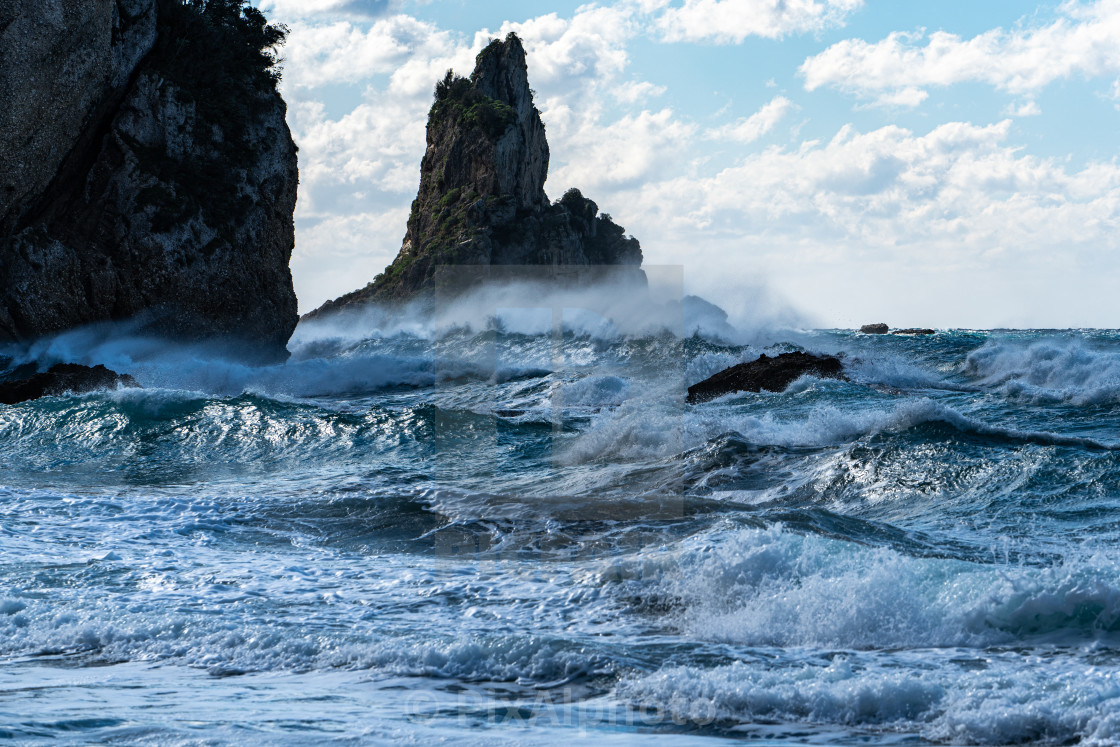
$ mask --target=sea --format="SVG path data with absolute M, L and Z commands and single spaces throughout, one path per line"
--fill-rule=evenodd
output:
M 439 315 L 378 311 L 299 325 L 284 363 L 250 366 L 221 351 L 148 339 L 126 325 L 86 329 L 0 351 L 6 376 L 63 361 L 102 365 L 134 375 L 144 388 L 52 397 L 0 409 L 0 742 L 75 744 L 631 744 L 1120 744 L 1120 331 L 943 329 L 930 336 L 865 335 L 855 331 L 729 321 L 716 306 L 692 297 L 634 302 L 497 294 Z M 793 350 L 843 356 L 847 380 L 799 379 L 783 393 L 741 393 L 687 405 L 686 387 L 734 364 Z

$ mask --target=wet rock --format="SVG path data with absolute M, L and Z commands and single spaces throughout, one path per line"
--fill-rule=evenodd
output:
M 881 335 L 886 334 L 890 331 L 888 325 L 884 323 L 876 323 L 862 326 L 859 331 L 864 334 L 870 334 Z
M 57 364 L 44 373 L 37 373 L 27 378 L 12 381 L 0 382 L 0 404 L 15 404 L 49 396 L 56 396 L 70 393 L 79 394 L 88 392 L 121 388 L 140 388 L 138 382 L 130 375 L 117 373 L 101 365 L 90 367 L 77 364 Z
M 928 335 L 933 335 L 937 332 L 933 329 L 923 328 L 911 328 L 909 329 L 895 330 L 892 334 L 899 335 L 909 335 L 913 336 Z
M 689 387 L 687 401 L 692 404 L 703 402 L 726 394 L 737 392 L 758 392 L 763 391 L 782 392 L 793 382 L 805 374 L 825 378 L 843 379 L 843 364 L 839 358 L 825 355 L 817 355 L 801 352 L 793 352 L 771 357 L 764 354 L 757 360 L 740 364 L 724 370 L 705 380 Z

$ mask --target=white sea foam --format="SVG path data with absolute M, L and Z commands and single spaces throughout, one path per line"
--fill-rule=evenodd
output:
M 1113 404 L 1120 402 L 1120 353 L 1096 349 L 1081 340 L 1053 339 L 1026 343 L 1006 340 L 995 340 L 968 354 L 963 371 L 983 386 L 997 388 L 1009 397 L 1032 402 L 1080 405 Z
M 631 398 L 618 409 L 601 415 L 591 428 L 566 445 L 562 458 L 569 464 L 612 458 L 628 459 L 663 458 L 701 446 L 728 432 L 736 432 L 752 444 L 790 447 L 824 447 L 845 444 L 886 432 L 901 432 L 928 423 L 944 423 L 965 433 L 1029 443 L 1111 449 L 1118 445 L 1091 439 L 1048 432 L 1015 429 L 985 423 L 929 398 L 909 399 L 879 407 L 856 410 L 830 405 L 817 405 L 795 418 L 765 413 L 757 415 L 711 405 L 695 408 L 676 406 L 658 396 Z M 755 397 L 776 397 L 780 395 L 762 394 Z
M 762 662 L 738 663 L 706 669 L 695 667 L 669 667 L 650 675 L 627 677 L 620 685 L 618 694 L 638 706 L 657 710 L 667 719 L 704 724 L 716 722 L 750 725 L 787 721 L 890 731 L 913 731 L 934 742 L 961 744 L 1076 743 L 1095 745 L 1114 744 L 1120 733 L 1120 671 L 1112 667 L 1095 667 L 1067 656 L 1042 657 L 1001 654 L 974 656 L 965 651 L 916 652 L 873 660 L 857 656 L 838 656 L 829 661 L 779 666 Z
M 800 535 L 775 527 L 765 530 L 744 529 L 723 536 L 695 538 L 672 553 L 655 553 L 604 568 L 602 578 L 622 580 L 628 595 L 650 594 L 676 600 L 681 608 L 677 624 L 690 635 L 703 640 L 731 642 L 753 646 L 810 646 L 849 649 L 885 649 L 904 647 L 991 646 L 1026 640 L 1081 643 L 1120 634 L 1120 564 L 1104 554 L 1073 558 L 1052 567 L 1004 567 L 946 559 L 911 557 L 892 549 L 871 548 L 812 535 Z
M 587 407 L 616 406 L 622 404 L 629 396 L 630 384 L 629 380 L 618 376 L 610 375 L 591 375 L 572 382 L 563 384 L 560 389 L 561 403 L 566 407 Z

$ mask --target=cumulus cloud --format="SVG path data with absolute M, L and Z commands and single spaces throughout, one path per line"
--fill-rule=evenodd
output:
M 564 19 L 553 13 L 518 23 L 505 22 L 496 32 L 482 31 L 475 39 L 479 48 L 489 37 L 501 38 L 511 32 L 517 33 L 524 43 L 529 59 L 529 74 L 533 85 L 554 95 L 579 91 L 586 92 L 588 86 L 612 81 L 625 70 L 629 62 L 627 43 L 639 30 L 632 6 L 606 7 L 588 5 L 580 8 L 571 19 Z
M 348 21 L 339 21 L 327 24 L 296 21 L 291 24 L 291 32 L 285 50 L 285 86 L 303 88 L 362 82 L 378 75 L 391 75 L 393 84 L 400 90 L 411 95 L 430 95 L 435 82 L 449 66 L 464 67 L 473 63 L 471 48 L 457 40 L 453 35 L 430 24 L 405 15 L 398 15 L 377 20 L 366 28 Z
M 1033 100 L 1027 100 L 1017 104 L 1008 105 L 1005 109 L 1005 115 L 1015 117 L 1027 117 L 1040 115 L 1042 112 L 1041 107 Z
M 609 123 L 592 122 L 570 135 L 564 142 L 566 161 L 549 176 L 549 184 L 562 189 L 573 186 L 588 190 L 631 188 L 678 169 L 686 147 L 696 134 L 698 127 L 676 117 L 672 109 L 667 108 L 657 112 L 644 111 L 636 115 L 628 115 Z
M 751 143 L 770 133 L 779 122 L 789 113 L 797 108 L 795 104 L 784 96 L 777 96 L 756 113 L 733 124 L 710 131 L 707 136 L 711 139 L 730 140 L 745 144 Z
M 1089 77 L 1120 73 L 1120 0 L 1099 0 L 1091 5 L 1068 1 L 1061 6 L 1059 17 L 1048 24 L 1005 31 L 998 28 L 968 39 L 945 32 L 894 32 L 875 44 L 855 38 L 842 41 L 807 59 L 800 68 L 807 91 L 827 86 L 892 105 L 916 106 L 926 99 L 928 88 L 976 81 L 1016 95 L 1035 93 L 1054 81 L 1079 75 Z
M 863 6 L 863 0 L 685 0 L 682 6 L 665 8 L 655 23 L 667 41 L 738 43 L 751 36 L 775 39 L 794 34 L 818 31 L 831 26 L 842 25 L 848 15 Z
M 976 326 L 1102 324 L 1120 309 L 1110 294 L 1098 295 L 1086 285 L 1103 272 L 1115 274 L 1120 239 L 1120 164 L 1102 161 L 1071 170 L 1065 160 L 1027 156 L 1013 139 L 1010 120 L 986 126 L 951 121 L 922 134 L 892 125 L 864 132 L 847 125 L 828 141 L 806 141 L 795 147 L 769 147 L 711 175 L 680 173 L 609 198 L 630 206 L 626 227 L 642 240 L 647 262 L 685 262 L 689 285 L 717 300 L 737 298 L 743 285 L 762 275 L 807 311 L 834 323 L 861 324 L 892 311 L 891 323 Z
M 625 103 L 633 104 L 663 95 L 667 89 L 663 86 L 658 86 L 646 81 L 633 81 L 617 86 L 614 90 L 614 95 L 616 99 Z
M 707 178 L 677 178 L 646 186 L 641 204 L 673 204 L 675 214 L 660 226 L 661 234 L 743 237 L 745 227 L 756 226 L 777 246 L 812 240 L 833 248 L 847 243 L 863 252 L 879 248 L 893 252 L 907 245 L 926 249 L 910 258 L 917 263 L 981 263 L 986 252 L 1002 246 L 1029 252 L 1031 248 L 1116 241 L 1111 236 L 1120 220 L 1120 164 L 1098 163 L 1070 173 L 1062 162 L 1023 154 L 1009 139 L 1011 120 L 985 126 L 961 122 L 945 123 L 922 135 L 893 125 L 862 133 L 846 125 L 828 142 L 809 141 L 796 148 L 771 147 Z
M 298 236 L 291 266 L 301 310 L 305 312 L 342 293 L 361 287 L 387 266 L 398 253 L 409 209 L 406 205 L 387 209 L 329 215 L 320 219 L 300 221 L 297 225 Z

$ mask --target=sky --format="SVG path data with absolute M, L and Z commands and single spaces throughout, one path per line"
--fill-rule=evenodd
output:
M 1120 327 L 1120 0 L 1050 2 L 849 0 L 611 0 L 587 4 L 557 0 L 253 0 L 272 19 L 290 27 L 281 85 L 300 159 L 300 188 L 292 269 L 302 312 L 367 283 L 397 255 L 416 190 L 434 84 L 449 68 L 469 76 L 475 54 L 492 38 L 516 31 L 526 45 L 530 79 L 552 151 L 547 193 L 555 199 L 576 186 L 641 242 L 647 265 L 682 265 L 687 289 L 748 320 L 781 306 L 795 308 L 806 326 L 850 327 L 880 320 L 894 326 L 971 327 Z

